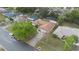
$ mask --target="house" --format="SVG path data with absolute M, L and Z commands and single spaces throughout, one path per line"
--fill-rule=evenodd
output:
M 4 13 L 8 11 L 4 8 L 0 8 L 0 13 Z
M 27 15 L 17 15 L 14 20 L 19 22 L 20 21 L 26 21 L 27 19 Z
M 4 16 L 9 17 L 14 17 L 16 15 L 14 13 L 10 12 L 6 13 L 3 13 Z
M 55 34 L 61 39 L 63 36 L 68 36 L 73 35 L 77 36 L 79 39 L 79 29 L 75 28 L 68 27 L 64 26 L 60 26 L 52 33 Z
M 14 21 L 14 19 L 16 15 L 17 14 L 15 14 L 11 12 L 7 12 L 5 13 L 1 13 L 7 18 L 4 20 L 8 21 L 6 20 Z
M 50 20 L 49 22 L 41 20 L 42 19 L 39 19 L 35 21 L 34 20 L 33 24 L 38 26 L 38 30 L 45 33 L 50 33 L 57 24 L 57 22 L 55 21 Z

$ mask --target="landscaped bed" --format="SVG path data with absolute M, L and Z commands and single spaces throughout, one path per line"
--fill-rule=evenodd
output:
M 36 46 L 36 48 L 41 50 L 42 51 L 62 51 L 63 49 L 63 43 L 60 39 L 56 38 L 51 34 L 51 33 L 46 36 L 47 37 L 41 38 L 43 39 L 39 42 L 38 43 Z

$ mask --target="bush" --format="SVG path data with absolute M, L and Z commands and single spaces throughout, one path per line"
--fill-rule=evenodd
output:
M 14 36 L 17 40 L 26 41 L 30 39 L 34 36 L 36 35 L 37 31 L 36 27 L 31 24 L 33 23 L 29 22 L 17 22 L 13 24 L 12 23 L 11 32 L 12 32 Z
M 53 37 L 59 39 L 61 39 L 55 34 L 53 34 Z

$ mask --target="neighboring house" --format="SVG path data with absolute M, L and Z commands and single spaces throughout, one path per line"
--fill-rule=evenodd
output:
M 42 19 L 39 19 L 35 21 L 34 20 L 33 24 L 38 26 L 38 30 L 45 33 L 50 33 L 57 24 L 57 22 L 55 21 L 50 20 L 49 22 L 41 20 Z
M 11 13 L 13 12 L 9 12 L 5 13 L 2 13 L 5 17 L 12 21 L 14 21 L 14 19 L 16 15 L 17 14 Z M 5 20 L 7 20 L 6 18 Z
M 4 8 L 0 8 L 0 13 L 4 13 L 8 11 Z
M 12 20 L 13 22 L 15 15 L 16 17 L 16 14 L 11 12 L 8 10 L 4 8 L 0 8 L 0 13 L 4 16 L 6 21 L 7 21 L 8 18 L 8 20 Z M 6 19 L 6 18 L 7 18 L 7 19 Z
M 75 28 L 68 27 L 62 26 L 60 26 L 52 33 L 55 34 L 61 39 L 64 35 L 65 36 L 76 35 L 79 39 L 79 29 Z
M 16 15 L 13 13 L 9 12 L 7 13 L 3 13 L 4 16 L 9 17 L 14 17 Z
M 29 17 L 28 16 L 28 20 L 33 21 L 37 20 L 39 18 L 37 16 L 33 15 Z
M 27 15 L 19 15 L 17 16 L 16 16 L 14 20 L 19 22 L 20 21 L 27 21 Z

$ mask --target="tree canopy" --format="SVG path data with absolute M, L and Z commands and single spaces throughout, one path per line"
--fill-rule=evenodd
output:
M 78 10 L 74 10 L 69 13 L 66 13 L 66 18 L 70 21 L 72 21 L 79 18 L 79 11 Z
M 12 32 L 14 36 L 17 40 L 26 41 L 30 39 L 34 36 L 36 35 L 37 31 L 36 27 L 31 24 L 33 23 L 29 22 L 17 22 L 13 24 L 12 24 L 11 28 L 11 32 Z
M 41 18 L 45 18 L 48 14 L 49 13 L 48 8 L 39 8 L 39 12 L 37 13 L 40 15 L 37 15 Z
M 63 23 L 63 20 L 65 22 L 66 21 L 75 23 L 79 24 L 79 10 L 71 10 L 73 11 L 69 11 L 62 13 L 64 14 L 60 14 L 57 18 L 57 20 L 59 23 Z
M 17 7 L 16 10 L 18 12 L 20 12 L 24 14 L 29 13 L 34 13 L 34 12 L 36 9 L 36 7 Z

